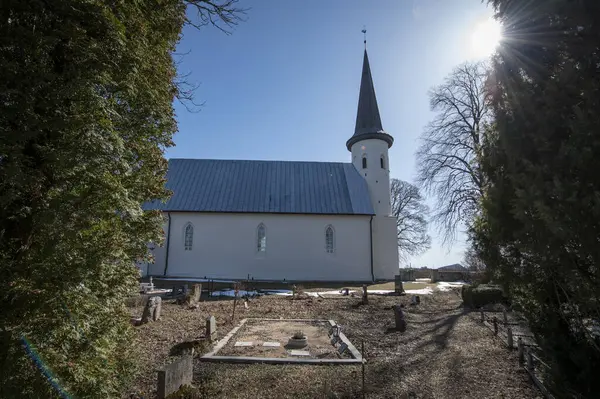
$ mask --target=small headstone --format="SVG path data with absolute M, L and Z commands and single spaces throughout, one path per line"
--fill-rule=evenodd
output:
M 158 398 L 163 399 L 165 398 L 174 392 L 178 391 L 182 385 L 191 385 L 193 374 L 193 365 L 192 356 L 187 355 L 182 357 L 174 362 L 167 365 L 165 367 L 158 371 L 158 385 L 157 390 Z
M 404 293 L 403 285 L 402 280 L 400 275 L 396 275 L 395 278 L 395 292 L 396 294 L 400 294 Z
M 194 284 L 192 288 L 192 292 L 191 299 L 192 303 L 196 303 L 200 301 L 202 285 L 200 284 Z
M 251 347 L 253 346 L 253 342 L 243 341 L 238 341 L 233 345 L 236 347 Z
M 206 329 L 205 336 L 208 340 L 213 341 L 216 336 L 216 320 L 214 316 L 208 316 L 206 320 Z
M 417 306 L 419 303 L 420 305 L 420 296 L 417 295 L 415 298 Z
M 403 314 L 401 306 L 395 305 L 393 307 L 395 319 L 395 326 L 396 330 L 402 332 L 406 331 L 406 321 Z
M 330 341 L 331 345 L 335 346 L 339 340 L 339 337 L 333 336 Z
M 162 301 L 161 297 L 157 297 L 152 297 L 155 298 L 155 306 L 154 311 L 152 317 L 153 321 L 157 321 L 160 317 L 162 308 Z
M 281 346 L 280 342 L 264 342 L 263 345 L 263 347 L 279 347 Z
M 363 285 L 362 288 L 363 291 L 362 296 L 362 302 L 363 304 L 367 304 L 368 302 L 368 298 L 367 285 Z
M 417 305 L 417 299 L 415 298 L 417 298 L 414 294 L 411 298 L 411 302 L 410 304 L 414 306 L 415 305 Z
M 151 321 L 155 321 L 159 319 L 161 310 L 161 298 L 157 296 L 149 298 L 144 309 L 142 317 L 141 323 L 145 324 Z
M 248 309 L 248 304 L 247 299 L 244 303 L 245 310 L 246 309 Z
M 341 355 L 348 349 L 348 345 L 346 343 L 342 343 L 339 347 L 338 349 L 338 353 Z
M 309 351 L 297 350 L 291 350 L 290 353 L 291 356 L 310 356 L 310 355 Z

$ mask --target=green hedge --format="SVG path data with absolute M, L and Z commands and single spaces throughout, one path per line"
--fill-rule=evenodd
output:
M 464 285 L 461 292 L 464 305 L 476 308 L 490 304 L 501 303 L 504 299 L 503 291 L 499 286 L 488 284 L 482 284 L 478 285 Z

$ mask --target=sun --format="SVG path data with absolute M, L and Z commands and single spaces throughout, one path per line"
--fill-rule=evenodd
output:
M 502 29 L 500 24 L 492 18 L 490 18 L 476 24 L 471 37 L 471 51 L 473 56 L 477 58 L 484 58 L 489 56 L 494 52 L 502 37 Z

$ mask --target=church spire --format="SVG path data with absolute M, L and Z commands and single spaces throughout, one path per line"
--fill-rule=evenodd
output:
M 346 142 L 348 150 L 351 150 L 351 146 L 358 141 L 365 139 L 375 138 L 383 140 L 388 143 L 388 149 L 393 144 L 393 140 L 392 136 L 388 135 L 383 129 L 379 111 L 366 48 L 366 36 L 365 38 L 365 48 L 364 53 L 362 74 L 360 87 L 359 98 L 356 122 L 354 135 Z M 364 29 L 362 33 L 367 33 Z

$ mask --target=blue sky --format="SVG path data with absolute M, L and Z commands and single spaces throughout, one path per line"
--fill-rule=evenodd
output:
M 415 175 L 415 153 L 420 133 L 431 118 L 427 94 L 429 88 L 440 83 L 453 67 L 473 57 L 470 43 L 474 25 L 492 14 L 491 9 L 477 0 L 277 0 L 240 0 L 239 6 L 250 8 L 245 18 L 228 36 L 211 26 L 198 30 L 186 26 L 177 52 L 187 54 L 179 58 L 179 73 L 188 74 L 187 81 L 200 85 L 195 94 L 195 102 L 205 102 L 198 112 L 193 113 L 177 102 L 176 109 L 179 131 L 174 138 L 176 146 L 167 150 L 167 158 L 200 158 L 325 161 L 350 162 L 350 155 L 344 144 L 354 131 L 363 51 L 362 27 L 366 26 L 370 62 L 384 129 L 396 138 L 389 154 L 392 177 L 413 182 Z M 462 236 L 452 248 L 443 247 L 432 225 L 433 246 L 427 253 L 410 260 L 412 265 L 436 267 L 461 261 L 464 248 Z

